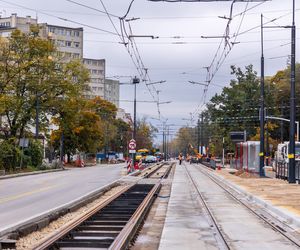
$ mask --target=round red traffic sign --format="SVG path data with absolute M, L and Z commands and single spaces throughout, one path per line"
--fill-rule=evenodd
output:
M 135 150 L 136 148 L 136 141 L 133 139 L 131 139 L 128 145 L 129 149 L 131 150 Z

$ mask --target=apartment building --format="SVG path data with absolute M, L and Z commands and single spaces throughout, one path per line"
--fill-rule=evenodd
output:
M 119 96 L 120 96 L 119 92 L 120 88 L 119 85 L 119 81 L 110 79 L 105 79 L 104 90 L 104 99 L 111 102 L 115 104 L 118 109 L 119 105 Z
M 29 33 L 31 25 L 39 25 L 40 29 L 40 36 L 47 39 L 51 39 L 56 46 L 58 55 L 63 61 L 67 62 L 74 59 L 82 60 L 87 69 L 90 71 L 90 78 L 91 80 L 89 84 L 90 88 L 89 92 L 84 94 L 89 98 L 92 98 L 98 96 L 110 101 L 119 107 L 119 82 L 112 80 L 105 80 L 105 59 L 95 59 L 83 58 L 83 28 L 74 28 L 55 25 L 44 23 L 38 23 L 37 19 L 31 18 L 30 16 L 24 17 L 20 17 L 13 13 L 10 17 L 4 17 L 0 18 L 0 36 L 4 37 L 8 37 L 14 29 L 18 29 L 25 33 Z
M 83 58 L 83 62 L 86 68 L 89 70 L 90 74 L 90 81 L 89 85 L 90 89 L 90 92 L 85 95 L 90 99 L 98 96 L 102 98 L 105 98 L 105 93 L 104 89 L 105 85 L 105 60 L 103 59 L 95 59 Z
M 31 16 L 22 17 L 18 17 L 16 13 L 15 13 L 8 17 L 4 17 L 0 18 L 0 36 L 4 37 L 8 37 L 10 35 L 13 30 L 18 29 L 24 33 L 26 33 L 30 31 L 30 25 L 37 25 L 37 19 L 31 18 Z
M 58 53 L 61 58 L 66 61 L 69 61 L 73 59 L 77 59 L 82 60 L 83 56 L 83 28 L 73 28 L 61 26 L 46 24 L 48 23 L 39 24 L 40 28 L 40 36 L 42 37 L 51 39 L 57 47 Z

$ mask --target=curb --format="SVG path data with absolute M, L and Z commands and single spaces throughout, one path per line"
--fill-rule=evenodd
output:
M 57 172 L 67 170 L 63 168 L 59 168 L 61 169 L 54 169 L 41 171 L 37 171 L 25 173 L 14 174 L 8 175 L 0 176 L 0 180 L 4 179 L 8 179 L 13 178 L 26 176 L 33 175 L 43 174 L 46 173 Z
M 270 202 L 265 200 L 250 193 L 243 188 L 234 183 L 233 183 L 222 176 L 216 175 L 218 174 L 213 173 L 216 178 L 227 185 L 231 188 L 245 196 L 247 199 L 256 203 L 270 212 L 276 217 L 280 219 L 282 221 L 290 226 L 291 226 L 296 229 L 300 229 L 300 217 L 296 215 L 285 209 L 277 207 Z
M 60 206 L 37 215 L 3 229 L 0 232 L 0 250 L 1 248 L 1 240 L 8 239 L 16 240 L 20 237 L 24 236 L 34 231 L 39 230 L 46 226 L 53 221 L 66 214 L 72 212 L 98 198 L 105 192 L 116 186 L 121 182 L 122 182 L 125 176 L 124 176 L 111 183 L 101 187 L 86 194 L 74 200 Z M 126 176 L 135 176 L 138 171 Z
M 72 212 L 85 205 L 97 198 L 102 194 L 112 188 L 116 186 L 120 179 L 93 191 L 70 202 L 30 218 L 4 229 L 0 233 L 0 237 L 14 239 L 24 236 L 34 231 L 39 230 L 47 225 L 51 222 L 66 214 L 67 213 Z

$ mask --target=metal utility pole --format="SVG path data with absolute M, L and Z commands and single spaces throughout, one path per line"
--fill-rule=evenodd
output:
M 165 125 L 163 122 L 163 147 L 162 145 L 164 156 L 164 161 L 165 159 L 165 153 L 166 155 L 165 148 Z
M 200 147 L 201 157 L 203 154 L 203 115 L 201 112 L 201 149 Z
M 167 156 L 168 152 L 166 151 L 168 150 L 167 147 L 168 140 L 167 135 L 168 135 L 167 130 L 167 126 L 166 124 L 165 131 L 165 160 L 166 162 L 168 157 Z
M 140 79 L 135 76 L 133 79 L 134 89 L 134 116 L 133 133 L 133 138 L 136 142 L 136 86 L 140 81 Z M 133 167 L 135 164 L 136 153 L 133 153 Z
M 293 15 L 291 31 L 291 83 L 290 104 L 290 124 L 289 145 L 289 152 L 288 156 L 289 160 L 288 177 L 288 182 L 291 183 L 296 183 L 295 172 L 295 111 L 296 113 L 295 104 L 295 60 L 296 44 L 295 46 L 296 41 L 296 37 L 295 16 L 295 0 L 293 0 Z
M 281 143 L 283 143 L 283 121 L 281 121 L 280 124 L 281 138 Z M 283 98 L 281 98 L 281 118 L 283 118 Z
M 260 177 L 264 177 L 264 133 L 265 119 L 264 114 L 265 110 L 264 105 L 264 65 L 263 38 L 263 16 L 261 13 L 261 76 L 260 95 L 260 154 L 259 152 L 260 160 L 260 166 L 259 170 L 260 174 Z
M 198 153 L 200 153 L 200 149 L 199 151 L 200 147 L 200 120 L 198 117 L 197 130 L 197 149 Z
M 225 139 L 223 136 L 222 141 L 222 166 L 224 169 L 225 161 L 225 150 L 224 145 L 225 147 L 224 143 L 225 145 Z
M 62 131 L 60 139 L 60 161 L 61 167 L 63 167 L 64 157 L 64 135 L 63 131 Z
M 39 97 L 37 93 L 36 98 L 36 128 L 35 135 L 35 139 L 38 139 L 39 133 Z

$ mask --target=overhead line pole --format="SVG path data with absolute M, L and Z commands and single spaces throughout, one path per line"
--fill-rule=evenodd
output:
M 260 177 L 264 177 L 264 130 L 265 123 L 264 106 L 264 58 L 263 47 L 264 49 L 263 42 L 263 16 L 261 13 L 261 74 L 260 93 L 260 151 L 259 155 L 260 159 L 260 165 L 259 169 Z
M 289 160 L 288 175 L 288 182 L 291 183 L 296 183 L 295 170 L 295 110 L 296 112 L 295 105 L 295 56 L 296 48 L 295 43 L 296 37 L 295 16 L 295 0 L 293 0 L 293 15 L 292 19 L 291 36 L 291 83 L 290 104 L 290 127 L 289 142 L 290 140 L 289 147 L 289 152 L 288 156 Z
M 201 153 L 201 157 L 203 154 L 203 115 L 201 112 L 201 147 L 200 151 Z
M 133 78 L 134 90 L 134 116 L 133 133 L 133 138 L 136 142 L 136 124 L 137 126 L 136 121 L 136 86 L 140 81 L 140 79 L 136 77 Z M 133 166 L 135 166 L 136 154 L 137 153 L 133 153 Z

